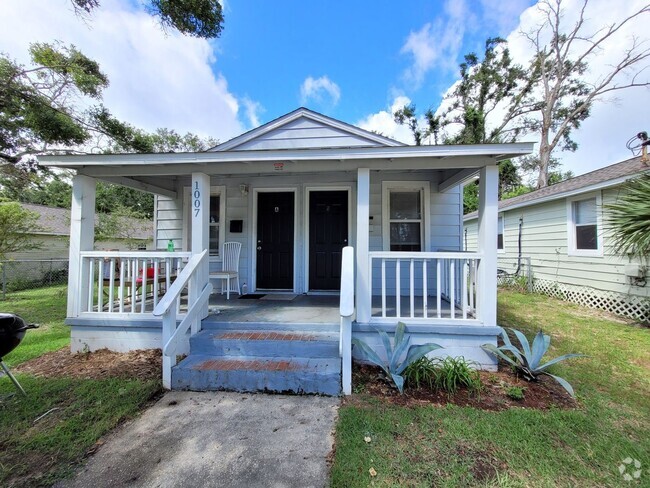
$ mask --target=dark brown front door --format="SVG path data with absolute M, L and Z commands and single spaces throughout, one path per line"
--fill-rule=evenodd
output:
M 311 290 L 340 290 L 340 273 L 342 249 L 348 244 L 348 191 L 312 191 L 310 195 L 309 216 L 309 286 Z
M 294 259 L 294 192 L 262 192 L 258 194 L 257 213 L 257 256 L 256 287 L 262 289 L 293 289 Z

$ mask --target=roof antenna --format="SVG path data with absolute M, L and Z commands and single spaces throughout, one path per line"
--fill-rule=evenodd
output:
M 648 137 L 648 133 L 644 131 L 638 133 L 627 141 L 626 146 L 635 156 L 641 155 L 641 163 L 647 164 L 650 160 L 648 156 L 648 147 L 650 144 L 650 140 Z

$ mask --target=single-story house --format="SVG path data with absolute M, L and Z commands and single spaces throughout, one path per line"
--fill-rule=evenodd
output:
M 496 319 L 496 241 L 498 161 L 532 152 L 533 143 L 438 146 L 409 146 L 312 111 L 303 107 L 202 153 L 186 153 L 47 156 L 40 159 L 43 165 L 74 170 L 67 322 L 72 328 L 72 349 L 108 347 L 119 350 L 163 346 L 163 382 L 167 388 L 295 391 L 337 394 L 350 391 L 351 336 L 362 338 L 374 347 L 380 345 L 376 327 L 392 333 L 399 321 L 405 322 L 413 344 L 434 341 L 445 347 L 442 354 L 463 355 L 484 368 L 496 368 L 496 360 L 479 347 L 486 342 L 496 343 L 499 330 Z M 95 182 L 101 180 L 156 194 L 155 252 L 98 253 L 94 250 L 93 235 Z M 462 183 L 478 174 L 482 183 L 477 252 L 462 251 Z M 242 298 L 231 292 L 229 299 L 211 293 L 222 287 L 221 272 L 234 270 L 241 282 Z M 239 259 L 224 271 L 223 243 L 240 243 Z M 130 262 L 132 274 L 122 264 Z M 97 286 L 105 293 L 92 293 Z M 178 365 L 177 356 L 187 355 Z
M 622 185 L 627 181 L 650 171 L 650 166 L 639 157 L 635 157 L 532 192 L 499 202 L 498 241 L 499 268 L 504 277 L 522 273 L 529 258 L 533 277 L 533 290 L 594 308 L 598 308 L 646 322 L 650 320 L 650 288 L 647 284 L 648 276 L 648 263 L 635 258 L 618 254 L 613 249 L 611 237 L 606 227 L 607 204 L 615 203 L 623 190 Z M 464 216 L 466 250 L 477 250 L 478 214 L 475 212 Z
M 23 208 L 38 215 L 37 227 L 31 234 L 33 240 L 39 247 L 34 249 L 8 253 L 6 262 L 3 268 L 3 283 L 10 288 L 20 288 L 46 278 L 58 283 L 65 274 L 68 267 L 70 234 L 70 209 L 34 204 L 20 203 Z M 112 226 L 110 235 L 106 234 L 104 238 L 95 242 L 95 249 L 109 249 L 119 251 L 153 249 L 153 222 L 129 217 L 118 217 Z M 95 215 L 95 226 L 98 226 L 101 219 L 100 215 Z

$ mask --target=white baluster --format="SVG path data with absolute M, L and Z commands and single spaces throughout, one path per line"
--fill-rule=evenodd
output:
M 422 262 L 422 269 L 423 291 L 423 317 L 426 319 L 428 316 L 428 285 L 427 270 L 428 260 L 424 259 Z
M 437 299 L 437 317 L 441 319 L 441 305 L 442 285 L 441 274 L 442 270 L 441 261 L 439 258 L 436 258 L 436 271 L 437 285 L 436 289 Z
M 386 262 L 385 258 L 382 258 L 381 263 L 381 292 L 382 314 L 382 318 L 386 318 Z
M 410 317 L 413 318 L 414 316 L 414 264 L 414 260 L 410 259 L 409 269 L 410 287 Z
M 450 307 L 450 313 L 451 319 L 455 319 L 455 261 L 450 260 L 450 270 L 449 283 L 450 293 L 449 297 Z
M 113 311 L 114 303 L 114 297 L 115 275 L 115 262 L 116 264 L 115 258 L 110 258 L 110 266 L 109 283 L 108 310 L 111 314 Z
M 120 264 L 120 273 L 118 294 L 119 306 L 118 304 L 119 313 L 124 313 L 125 291 L 125 283 L 126 277 L 125 273 L 129 265 L 127 259 L 121 259 Z
M 398 319 L 401 318 L 401 287 L 400 264 L 400 260 L 398 257 L 396 260 L 396 315 Z
M 87 303 L 87 311 L 92 313 L 94 305 L 94 300 L 93 298 L 95 286 L 94 285 L 94 272 L 95 262 L 94 258 L 81 258 L 89 260 L 89 281 Z
M 468 264 L 467 260 L 462 260 L 462 274 L 461 297 L 461 301 L 462 315 L 463 319 L 467 319 L 467 295 L 468 291 L 467 282 L 469 264 Z

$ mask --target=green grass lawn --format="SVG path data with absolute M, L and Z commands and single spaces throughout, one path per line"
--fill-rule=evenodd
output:
M 28 394 L 26 398 L 16 394 L 12 383 L 5 377 L 0 378 L 0 486 L 25 487 L 48 486 L 69 474 L 99 439 L 121 422 L 137 414 L 161 389 L 160 380 L 115 379 L 91 380 L 67 378 L 41 378 L 19 373 L 17 377 Z M 2 311 L 17 313 L 26 320 L 41 324 L 41 329 L 29 331 L 21 345 L 6 357 L 6 362 L 12 366 L 70 344 L 70 331 L 63 323 L 65 316 L 65 288 L 60 286 L 13 293 L 2 304 Z
M 650 329 L 629 325 L 589 310 L 546 297 L 499 290 L 499 320 L 501 325 L 519 328 L 531 337 L 540 327 L 552 336 L 550 358 L 570 352 L 586 353 L 590 357 L 568 361 L 557 366 L 555 372 L 569 381 L 575 388 L 580 404 L 580 409 L 539 411 L 518 408 L 499 412 L 489 412 L 471 408 L 423 406 L 408 408 L 370 400 L 358 406 L 347 405 L 341 408 L 336 433 L 336 454 L 332 469 L 332 487 L 375 486 L 502 486 L 506 487 L 605 486 L 650 486 Z M 617 469 L 621 461 L 628 457 L 639 460 L 643 470 L 640 480 L 626 483 Z M 374 478 L 369 475 L 370 467 L 378 473 Z M 371 436 L 371 443 L 364 442 L 365 436 Z

